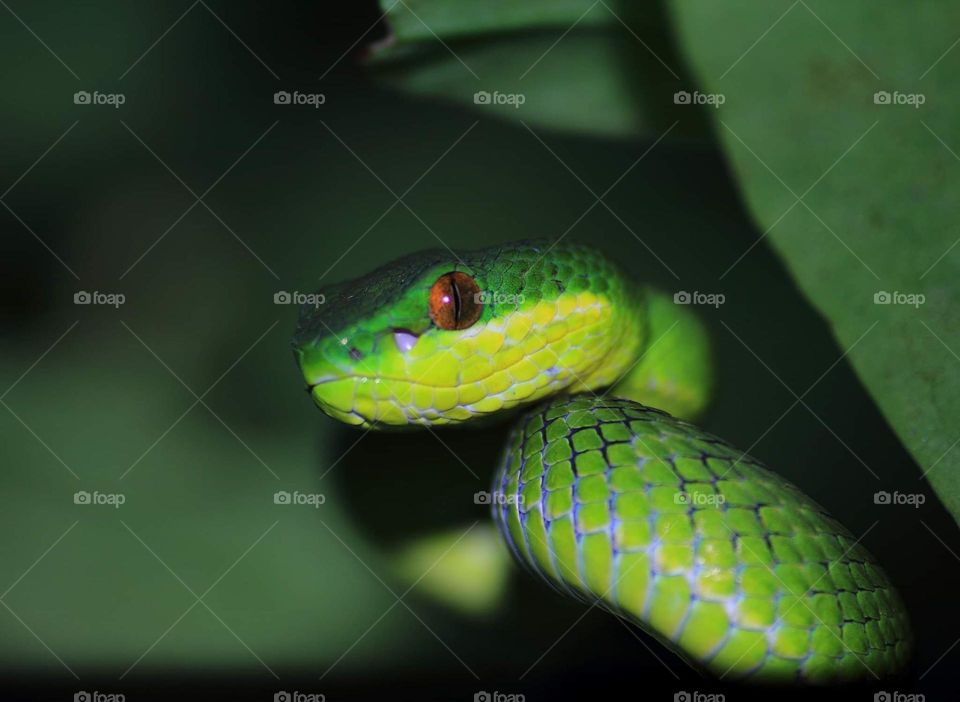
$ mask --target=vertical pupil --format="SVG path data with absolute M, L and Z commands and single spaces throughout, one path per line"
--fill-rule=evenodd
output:
M 458 324 L 461 317 L 461 301 L 460 292 L 455 279 L 452 275 L 450 282 L 453 295 L 454 309 L 454 319 Z

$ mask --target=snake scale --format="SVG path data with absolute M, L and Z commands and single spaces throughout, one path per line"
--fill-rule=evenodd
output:
M 518 414 L 492 488 L 493 517 L 516 560 L 559 592 L 602 607 L 642 628 L 687 661 L 716 675 L 751 681 L 817 683 L 893 675 L 907 663 L 910 650 L 909 621 L 902 601 L 883 570 L 856 538 L 800 490 L 740 450 L 684 421 L 696 417 L 707 404 L 712 383 L 708 336 L 689 307 L 632 280 L 593 247 L 531 241 L 457 254 L 444 250 L 420 252 L 324 290 L 324 305 L 304 305 L 292 346 L 314 402 L 327 414 L 346 423 L 375 428 L 473 422 L 490 415 Z

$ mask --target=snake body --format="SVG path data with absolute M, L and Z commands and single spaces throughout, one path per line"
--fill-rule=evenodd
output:
M 708 401 L 711 378 L 708 340 L 691 309 L 632 281 L 595 249 L 580 245 L 525 242 L 456 255 L 448 251 L 423 252 L 398 260 L 361 278 L 325 289 L 323 306 L 303 306 L 293 346 L 313 399 L 330 417 L 368 427 L 462 423 L 524 407 L 529 410 L 517 420 L 493 485 L 493 516 L 517 561 L 561 592 L 605 608 L 648 631 L 683 658 L 718 675 L 752 680 L 816 682 L 886 676 L 903 667 L 910 651 L 909 623 L 903 604 L 883 570 L 851 534 L 797 488 L 750 457 L 679 418 L 694 418 Z

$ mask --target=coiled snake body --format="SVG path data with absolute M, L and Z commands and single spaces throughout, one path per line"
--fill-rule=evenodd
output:
M 905 665 L 909 651 L 909 626 L 905 609 L 883 570 L 850 533 L 797 488 L 750 457 L 681 419 L 695 417 L 707 403 L 711 381 L 708 339 L 690 309 L 631 281 L 597 251 L 586 246 L 525 242 L 456 255 L 446 251 L 421 252 L 324 291 L 324 305 L 303 307 L 294 351 L 314 401 L 329 415 L 347 423 L 376 427 L 459 423 L 536 404 L 517 420 L 493 485 L 493 517 L 517 560 L 557 590 L 605 608 L 648 631 L 681 656 L 715 674 L 751 680 L 817 682 L 887 676 Z

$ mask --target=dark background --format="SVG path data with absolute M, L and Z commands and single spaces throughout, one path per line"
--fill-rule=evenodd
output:
M 596 244 L 638 277 L 664 288 L 724 293 L 722 308 L 701 308 L 716 347 L 718 388 L 703 426 L 767 462 L 835 514 L 885 565 L 911 611 L 918 646 L 908 678 L 882 687 L 947 699 L 956 677 L 955 594 L 960 583 L 956 528 L 846 362 L 828 327 L 798 292 L 778 259 L 762 241 L 721 281 L 720 276 L 759 236 L 710 137 L 682 129 L 650 151 L 605 199 L 622 221 L 600 206 L 576 222 L 595 199 L 526 128 L 464 108 L 405 97 L 362 66 L 359 38 L 378 18 L 376 3 L 210 3 L 12 2 L 0 10 L 1 189 L 0 284 L 0 439 L 5 460 L 0 521 L 0 661 L 6 682 L 24 694 L 70 699 L 75 691 L 127 692 L 128 699 L 236 687 L 257 700 L 291 689 L 339 698 L 471 699 L 478 690 L 524 693 L 528 701 L 630 688 L 653 699 L 670 699 L 677 690 L 725 691 L 731 701 L 751 695 L 699 677 L 649 639 L 595 609 L 578 622 L 583 606 L 563 600 L 514 568 L 503 607 L 481 618 L 450 610 L 416 590 L 378 621 L 407 585 L 391 577 L 385 553 L 408 537 L 487 518 L 472 493 L 486 488 L 506 427 L 424 434 L 369 434 L 336 424 L 313 408 L 291 359 L 288 341 L 297 312 L 272 300 L 278 290 L 311 290 L 355 276 L 406 252 L 445 244 L 457 250 L 534 237 L 565 238 Z M 597 193 L 607 189 L 654 141 L 616 140 L 538 129 L 536 134 Z M 275 490 L 322 492 L 328 499 L 320 510 L 276 506 Z M 294 89 L 326 95 L 321 109 L 273 104 L 273 92 Z M 875 490 L 925 493 L 921 509 L 874 505 Z M 73 104 L 76 90 L 124 93 L 122 108 Z M 73 305 L 78 290 L 123 293 L 121 308 Z M 120 509 L 73 504 L 77 490 L 124 494 Z M 841 694 L 869 701 L 878 684 Z M 426 176 L 382 220 L 389 206 L 434 164 Z M 664 26 L 659 45 L 670 52 L 671 40 Z

